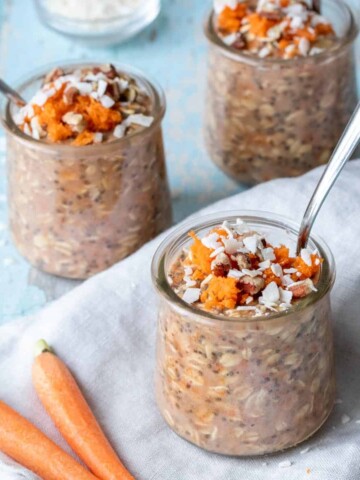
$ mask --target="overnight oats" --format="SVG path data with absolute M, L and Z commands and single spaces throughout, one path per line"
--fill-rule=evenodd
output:
M 209 53 L 205 115 L 205 143 L 211 159 L 226 173 L 236 180 L 247 183 L 256 183 L 279 177 L 300 175 L 317 166 L 327 162 L 357 102 L 355 70 L 353 47 L 358 30 L 352 13 L 347 5 L 338 0 L 321 0 L 321 13 L 314 10 L 309 2 L 294 0 L 216 0 L 213 11 L 206 24 L 205 32 L 210 44 Z
M 3 118 L 7 136 L 7 150 L 10 226 L 14 242 L 21 253 L 35 266 L 50 273 L 71 278 L 85 278 L 105 269 L 130 254 L 171 224 L 171 209 L 165 162 L 161 125 L 165 109 L 163 93 L 139 73 L 130 69 L 108 65 L 81 65 L 57 68 L 46 74 L 42 72 L 21 86 L 18 91 L 26 98 L 31 98 L 25 107 L 20 109 L 8 104 Z
M 160 296 L 157 347 L 156 392 L 159 409 L 169 426 L 182 437 L 207 450 L 228 455 L 258 455 L 286 449 L 305 440 L 320 428 L 332 410 L 335 393 L 335 381 L 330 303 L 330 293 L 334 280 L 334 268 L 332 256 L 323 241 L 313 238 L 298 257 L 295 253 L 297 226 L 280 217 L 269 215 L 261 217 L 250 211 L 234 215 L 204 217 L 202 222 L 186 226 L 176 231 L 159 247 L 153 262 L 153 279 Z

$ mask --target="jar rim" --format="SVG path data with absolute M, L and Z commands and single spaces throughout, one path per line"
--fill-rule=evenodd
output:
M 304 311 L 322 299 L 331 289 L 335 281 L 335 263 L 333 255 L 326 242 L 319 235 L 311 234 L 309 241 L 315 245 L 324 261 L 322 270 L 317 284 L 317 291 L 306 297 L 306 302 L 300 302 L 293 308 L 279 312 L 274 312 L 254 317 L 230 317 L 212 313 L 204 310 L 200 310 L 185 302 L 176 294 L 169 283 L 167 273 L 165 269 L 165 262 L 171 248 L 181 239 L 185 238 L 191 230 L 199 231 L 205 228 L 220 224 L 226 219 L 232 221 L 240 218 L 246 222 L 259 223 L 259 226 L 277 227 L 285 231 L 297 235 L 300 229 L 300 225 L 284 216 L 264 211 L 240 210 L 234 211 L 218 212 L 193 218 L 184 223 L 180 226 L 172 229 L 171 233 L 164 239 L 158 247 L 152 260 L 151 269 L 153 285 L 158 293 L 168 302 L 180 311 L 190 314 L 198 320 L 205 322 L 212 322 L 217 321 L 223 323 L 229 322 L 233 324 L 242 323 L 265 322 L 283 318 L 295 313 Z
M 150 126 L 143 129 L 135 131 L 124 137 L 103 143 L 78 146 L 68 144 L 56 143 L 49 143 L 35 139 L 23 133 L 14 122 L 13 117 L 10 110 L 11 104 L 10 100 L 1 101 L 1 122 L 7 133 L 16 137 L 27 145 L 31 144 L 45 150 L 53 151 L 80 152 L 99 152 L 99 154 L 111 146 L 124 145 L 134 138 L 150 133 L 156 129 L 161 122 L 165 114 L 166 108 L 166 100 L 164 92 L 162 88 L 157 81 L 146 75 L 140 70 L 127 64 L 113 63 L 117 70 L 133 77 L 144 85 L 153 98 L 153 112 L 154 120 Z M 95 61 L 82 62 L 71 60 L 66 61 L 47 64 L 35 70 L 24 76 L 14 83 L 15 89 L 20 91 L 35 82 L 38 81 L 54 68 L 59 68 L 69 71 L 89 67 L 94 67 L 104 65 L 104 62 L 93 62 Z
M 224 43 L 216 32 L 214 25 L 215 12 L 212 8 L 205 20 L 204 27 L 204 33 L 209 43 L 222 51 L 225 55 L 233 60 L 255 66 L 267 65 L 266 66 L 276 65 L 280 66 L 299 65 L 321 61 L 327 62 L 332 53 L 335 54 L 343 48 L 355 41 L 359 32 L 359 25 L 356 19 L 354 12 L 350 6 L 343 1 L 335 0 L 327 0 L 328 4 L 333 4 L 342 7 L 349 17 L 349 25 L 347 34 L 336 42 L 335 45 L 315 55 L 306 57 L 297 57 L 290 60 L 286 59 L 268 57 L 262 58 L 255 56 L 247 55 L 236 49 Z

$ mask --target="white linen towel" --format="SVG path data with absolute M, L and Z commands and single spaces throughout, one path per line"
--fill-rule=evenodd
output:
M 332 295 L 336 345 L 339 400 L 330 419 L 317 435 L 304 444 L 283 453 L 259 458 L 232 458 L 208 453 L 182 440 L 169 429 L 158 412 L 154 399 L 153 376 L 155 361 L 155 341 L 157 309 L 157 299 L 151 284 L 150 265 L 153 254 L 164 234 L 146 245 L 138 252 L 106 271 L 92 278 L 37 314 L 0 327 L 0 398 L 33 422 L 62 447 L 69 450 L 49 419 L 37 398 L 31 383 L 31 369 L 34 342 L 44 337 L 72 369 L 103 428 L 125 464 L 138 480 L 302 480 L 358 480 L 360 476 L 360 357 L 360 247 L 360 161 L 353 161 L 346 167 L 319 216 L 315 229 L 329 243 L 337 263 L 337 280 Z M 269 211 L 299 220 L 323 169 L 319 168 L 300 178 L 275 180 L 210 206 L 200 213 L 220 212 L 237 209 Z M 37 477 L 1 454 L 0 459 L 0 480 L 33 480 Z

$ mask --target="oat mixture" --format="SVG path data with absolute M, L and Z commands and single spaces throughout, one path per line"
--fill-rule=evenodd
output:
M 261 0 L 257 1 L 251 0 L 216 0 L 215 5 L 216 18 L 218 32 L 224 43 L 233 48 L 262 58 L 271 57 L 289 59 L 299 56 L 315 55 L 333 46 L 336 41 L 336 35 L 330 22 L 313 9 L 313 2 L 308 3 L 298 0 Z
M 160 305 L 157 346 L 156 393 L 159 408 L 169 426 L 182 437 L 207 450 L 228 455 L 258 455 L 282 450 L 300 443 L 319 429 L 331 412 L 335 398 L 335 382 L 331 317 L 329 294 L 303 308 L 297 306 L 312 295 L 322 275 L 323 261 L 316 253 L 304 249 L 299 257 L 290 257 L 287 246 L 271 247 L 263 236 L 247 229 L 245 223 L 239 222 L 231 226 L 226 222 L 200 239 L 192 233 L 193 242 L 189 249 L 181 253 L 170 268 L 168 282 L 177 294 L 194 308 L 190 311 L 163 299 Z M 204 311 L 222 316 L 214 319 L 204 317 Z
M 161 124 L 163 106 L 155 88 L 143 78 L 139 81 L 125 72 L 117 72 L 114 66 L 99 66 L 64 72 L 58 68 L 45 77 L 43 86 L 27 106 L 15 115 L 15 120 L 27 137 L 20 136 L 14 127 L 7 131 L 9 203 L 9 218 L 14 243 L 22 254 L 35 266 L 50 273 L 71 278 L 86 278 L 107 268 L 132 253 L 171 224 L 171 204 L 167 178 Z
M 230 21 L 237 11 L 247 10 L 248 2 L 234 2 L 232 10 L 231 5 L 212 13 L 207 24 L 206 33 L 210 44 L 208 64 L 207 89 L 205 108 L 205 143 L 211 159 L 227 174 L 238 181 L 250 184 L 266 181 L 274 178 L 300 175 L 315 167 L 327 162 L 350 117 L 357 102 L 357 95 L 353 47 L 357 29 L 350 24 L 341 23 L 345 15 L 334 18 L 337 11 L 347 10 L 346 5 L 333 0 L 323 0 L 333 12 L 333 17 L 327 21 L 300 2 L 292 2 L 286 7 L 278 8 L 275 2 L 257 2 L 257 7 L 240 19 Z M 219 28 L 219 18 L 228 19 L 228 28 L 244 28 L 247 32 L 220 33 Z M 341 38 L 333 34 L 330 20 L 336 20 L 338 26 L 345 32 Z M 250 28 L 259 31 L 258 35 L 251 33 Z M 250 16 L 252 24 L 241 25 L 249 21 Z M 231 41 L 240 36 L 240 40 Z M 276 17 L 282 20 L 271 20 Z
M 123 137 L 136 131 L 150 126 L 154 119 L 151 115 L 151 100 L 147 94 L 137 83 L 135 79 L 123 73 L 118 72 L 112 64 L 98 67 L 90 67 L 76 70 L 70 73 L 65 73 L 61 68 L 56 68 L 45 77 L 41 88 L 24 108 L 16 114 L 15 121 L 24 133 L 38 140 L 62 143 L 67 142 L 76 146 L 81 146 L 96 143 L 100 143 Z

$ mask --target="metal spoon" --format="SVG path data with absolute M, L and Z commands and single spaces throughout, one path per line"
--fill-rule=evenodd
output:
M 297 253 L 299 254 L 301 249 L 306 247 L 313 224 L 322 205 L 335 182 L 346 163 L 350 158 L 355 149 L 359 143 L 360 139 L 360 102 L 359 102 L 334 151 L 322 176 L 314 192 L 305 212 L 299 232 L 297 247 Z
M 13 102 L 20 107 L 22 107 L 26 105 L 26 101 L 14 90 L 1 79 L 0 80 L 0 92 L 2 92 L 9 100 Z

